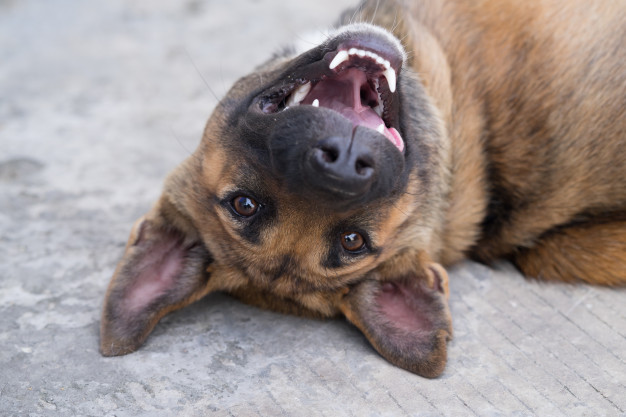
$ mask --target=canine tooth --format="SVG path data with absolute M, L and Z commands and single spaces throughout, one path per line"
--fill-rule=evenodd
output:
M 379 133 L 384 134 L 384 131 L 385 125 L 386 124 L 382 123 L 376 128 L 378 129 L 376 129 Z
M 378 105 L 374 108 L 373 109 L 378 116 L 382 118 L 382 117 L 384 110 L 384 105 L 382 104 L 382 100 L 380 100 Z
M 316 99 L 312 102 L 312 106 L 317 107 L 319 107 L 319 101 L 320 100 Z
M 394 69 L 390 67 L 383 72 L 383 75 L 386 79 L 391 93 L 394 93 L 396 89 L 396 74 Z
M 330 70 L 335 68 L 343 62 L 349 59 L 349 52 L 344 50 L 338 52 L 331 62 L 329 66 Z
M 381 94 L 379 90 L 379 80 L 375 78 L 374 83 L 374 90 L 376 91 L 378 102 L 377 106 L 373 108 L 377 115 L 382 118 L 382 117 L 384 110 L 384 105 L 383 100 L 381 96 Z
M 295 89 L 295 90 L 290 96 L 286 104 L 286 105 L 290 107 L 299 105 L 302 100 L 304 99 L 311 89 L 311 84 L 312 83 L 308 82 L 300 86 Z

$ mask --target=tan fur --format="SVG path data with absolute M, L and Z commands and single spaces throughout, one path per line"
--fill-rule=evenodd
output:
M 547 280 L 558 279 L 569 282 L 580 282 L 601 283 L 607 285 L 623 285 L 626 280 L 625 256 L 624 251 L 626 247 L 626 220 L 604 223 L 585 223 L 575 227 L 554 230 L 542 237 L 532 250 L 522 249 L 515 255 L 515 261 L 522 271 L 529 276 Z
M 378 200 L 361 207 L 339 211 L 322 207 L 285 188 L 280 178 L 268 172 L 236 138 L 228 137 L 230 116 L 262 78 L 271 79 L 291 62 L 289 57 L 276 59 L 236 83 L 208 121 L 203 140 L 195 153 L 169 176 L 160 201 L 146 217 L 155 236 L 167 236 L 171 229 L 185 237 L 185 247 L 205 247 L 215 261 L 204 271 L 197 272 L 199 282 L 189 284 L 189 295 L 174 304 L 159 305 L 138 342 L 120 351 L 106 349 L 113 340 L 114 314 L 104 308 L 102 349 L 105 354 L 126 353 L 136 348 L 163 315 L 217 289 L 227 291 L 249 303 L 284 312 L 319 317 L 342 314 L 363 331 L 379 352 L 398 365 L 427 376 L 439 375 L 445 362 L 445 342 L 452 334 L 449 316 L 439 294 L 448 294 L 446 267 L 467 257 L 487 262 L 503 257 L 512 260 L 525 274 L 543 279 L 609 285 L 626 285 L 626 68 L 626 6 L 621 2 L 577 0 L 476 0 L 428 0 L 406 2 L 370 0 L 343 15 L 343 25 L 355 20 L 376 24 L 394 33 L 409 55 L 402 78 L 424 87 L 423 108 L 430 116 L 423 145 L 427 155 L 423 161 L 426 181 L 413 171 L 406 189 L 392 204 Z M 438 323 L 429 335 L 430 345 L 409 358 L 388 345 L 378 331 L 388 325 L 364 305 L 382 296 L 385 282 L 402 282 L 425 296 L 438 312 L 424 320 Z M 275 199 L 276 219 L 260 235 L 256 244 L 241 237 L 241 226 L 215 203 L 246 181 L 262 182 L 262 188 Z M 333 269 L 322 264 L 328 245 L 328 228 L 361 213 L 377 213 L 369 233 L 378 254 L 357 259 Z M 107 305 L 113 302 L 112 289 L 132 288 L 132 277 L 118 267 L 107 294 Z M 135 247 L 151 243 L 139 238 L 136 225 L 129 242 L 123 264 L 132 265 Z
M 547 229 L 575 222 L 606 212 L 624 211 L 626 204 L 624 125 L 626 111 L 623 37 L 626 33 L 626 10 L 619 2 L 553 1 L 522 2 L 485 0 L 474 2 L 451 1 L 411 2 L 411 13 L 398 12 L 399 6 L 388 1 L 383 8 L 375 2 L 364 2 L 361 18 L 392 27 L 414 54 L 414 64 L 436 102 L 446 103 L 446 88 L 428 88 L 450 71 L 453 120 L 446 119 L 452 145 L 452 187 L 444 237 L 442 262 L 449 264 L 472 252 L 480 259 L 489 260 L 505 255 L 518 247 L 531 249 Z M 496 233 L 486 234 L 476 243 L 489 196 L 489 170 L 497 166 L 503 184 L 517 194 L 533 196 Z M 438 50 L 423 40 L 431 37 L 413 29 L 422 25 L 436 38 L 447 58 L 443 63 Z M 583 281 L 607 284 L 624 281 L 582 272 L 578 274 Z M 424 55 L 435 58 L 442 70 L 433 72 Z M 548 184 L 541 183 L 548 168 L 554 176 Z M 618 262 L 626 265 L 626 250 L 623 246 Z

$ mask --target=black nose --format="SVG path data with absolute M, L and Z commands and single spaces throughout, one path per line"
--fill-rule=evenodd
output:
M 368 143 L 340 136 L 332 136 L 320 141 L 311 148 L 307 156 L 305 174 L 311 184 L 318 188 L 339 196 L 350 197 L 358 196 L 368 192 L 371 187 L 376 174 L 375 159 L 371 148 Z

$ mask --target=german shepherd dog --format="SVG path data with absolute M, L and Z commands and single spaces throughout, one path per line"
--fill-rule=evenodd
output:
M 499 258 L 510 259 L 525 275 L 541 279 L 608 285 L 626 285 L 626 2 L 604 0 L 414 0 L 409 2 L 372 0 L 341 16 L 339 28 L 310 49 L 287 48 L 235 84 L 213 111 L 198 149 L 167 177 L 162 195 L 150 211 L 135 223 L 123 256 L 108 287 L 101 322 L 101 354 L 124 355 L 137 349 L 162 317 L 215 291 L 224 291 L 254 305 L 283 312 L 316 317 L 343 316 L 363 332 L 376 350 L 393 364 L 429 378 L 441 374 L 446 363 L 446 342 L 452 337 L 446 267 L 467 257 L 487 263 Z

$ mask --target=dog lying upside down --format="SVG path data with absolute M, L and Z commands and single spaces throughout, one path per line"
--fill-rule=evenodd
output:
M 107 291 L 101 325 L 101 353 L 118 356 L 137 350 L 162 316 L 195 301 L 214 291 L 226 291 L 249 303 L 283 312 L 319 317 L 344 316 L 364 333 L 377 351 L 393 364 L 429 378 L 441 374 L 446 363 L 446 342 L 452 335 L 445 267 L 468 257 L 488 263 L 500 257 L 510 260 L 526 275 L 542 279 L 608 285 L 626 284 L 626 3 L 596 0 L 477 0 L 416 0 L 411 2 L 366 1 L 357 9 L 362 23 L 349 24 L 356 11 L 346 11 L 337 30 L 308 51 L 290 47 L 238 81 L 213 111 L 198 149 L 167 177 L 161 198 L 133 227 L 128 244 Z

